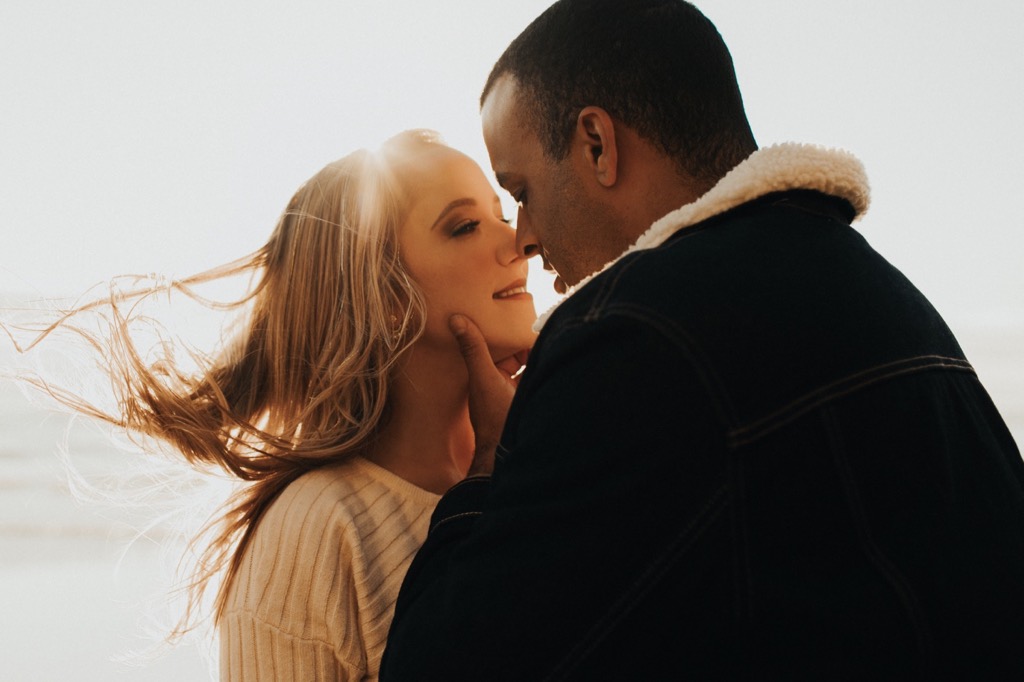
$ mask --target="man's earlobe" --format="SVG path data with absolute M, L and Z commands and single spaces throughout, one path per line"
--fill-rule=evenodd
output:
M 614 121 L 606 111 L 596 106 L 589 106 L 580 111 L 577 122 L 577 132 L 586 157 L 585 161 L 592 171 L 596 180 L 603 186 L 608 187 L 615 185 L 617 178 L 618 163 Z

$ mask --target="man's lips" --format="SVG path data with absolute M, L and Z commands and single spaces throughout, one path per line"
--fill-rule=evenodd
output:
M 558 294 L 563 295 L 567 292 L 567 285 L 552 265 L 548 257 L 547 251 L 542 249 L 541 254 L 541 258 L 543 269 L 554 274 L 553 287 Z

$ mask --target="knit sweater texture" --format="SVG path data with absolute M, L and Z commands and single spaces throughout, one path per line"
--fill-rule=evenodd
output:
M 230 682 L 309 680 L 376 680 L 398 592 L 407 569 L 426 536 L 430 515 L 440 496 L 419 488 L 363 458 L 354 458 L 340 465 L 313 471 L 296 480 L 275 500 L 259 523 L 229 593 L 219 632 L 221 679 Z

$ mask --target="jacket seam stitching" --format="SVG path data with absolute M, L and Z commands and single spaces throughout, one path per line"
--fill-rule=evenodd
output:
M 619 303 L 604 310 L 600 320 L 619 317 L 640 322 L 664 338 L 681 352 L 702 383 L 703 387 L 720 419 L 724 425 L 731 426 L 738 424 L 736 413 L 724 384 L 719 377 L 713 364 L 704 356 L 703 352 L 690 335 L 682 328 L 666 317 L 652 313 L 649 309 L 633 305 Z
M 947 369 L 974 373 L 974 369 L 967 361 L 941 356 L 918 356 L 880 365 L 854 373 L 832 383 L 803 395 L 770 414 L 727 432 L 726 437 L 729 447 L 735 448 L 751 443 L 812 410 L 839 398 L 844 397 L 876 383 L 896 377 L 933 369 Z M 891 371 L 879 372 L 890 367 Z
M 465 486 L 477 483 L 486 483 L 490 481 L 491 475 L 481 474 L 477 475 L 469 476 L 451 486 L 445 494 L 449 494 L 458 489 Z
M 464 512 L 453 515 L 440 520 L 430 527 L 428 534 L 432 533 L 445 524 L 452 521 L 462 518 L 481 516 L 483 512 L 479 511 L 473 511 L 471 512 Z
M 607 273 L 609 276 L 601 288 L 595 295 L 594 300 L 588 310 L 584 319 L 587 321 L 600 319 L 605 305 L 616 289 L 619 281 L 631 268 L 640 258 L 630 258 L 630 259 L 622 261 L 620 265 L 612 271 Z
M 544 679 L 549 682 L 566 678 L 578 664 L 585 660 L 608 635 L 615 625 L 630 613 L 635 605 L 662 579 L 669 569 L 684 557 L 688 551 L 723 512 L 731 498 L 728 483 L 724 483 L 711 496 L 702 508 L 690 521 L 669 546 L 619 597 L 577 643 L 573 648 L 550 672 Z
M 868 560 L 882 576 L 897 595 L 914 630 L 920 654 L 925 657 L 931 649 L 930 635 L 919 606 L 919 601 L 910 583 L 890 560 L 873 538 L 858 488 L 846 458 L 838 420 L 833 410 L 829 407 L 820 414 L 833 456 L 833 460 L 842 485 L 848 508 L 853 518 L 860 546 L 867 556 Z
M 587 325 L 607 321 L 617 317 L 642 323 L 662 337 L 681 352 L 702 383 L 720 420 L 728 428 L 734 428 L 739 421 L 723 382 L 719 379 L 713 364 L 704 357 L 703 353 L 687 332 L 663 316 L 652 314 L 648 308 L 620 303 L 613 306 L 599 310 L 594 306 L 586 317 L 574 316 L 559 322 L 559 327 L 545 342 L 554 343 L 563 334 Z
M 746 489 L 745 474 L 740 454 L 733 451 L 727 452 L 730 480 L 734 493 L 732 520 L 733 538 L 734 608 L 741 635 L 746 632 L 746 627 L 753 619 L 753 611 L 754 593 L 750 557 L 749 537 L 746 510 Z

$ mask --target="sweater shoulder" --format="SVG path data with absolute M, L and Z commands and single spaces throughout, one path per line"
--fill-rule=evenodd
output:
M 290 484 L 271 504 L 256 527 L 228 591 L 225 613 L 227 619 L 239 614 L 295 638 L 328 643 L 342 660 L 365 660 L 372 669 L 370 646 L 378 637 L 376 620 L 388 620 L 404 570 L 425 537 L 427 523 L 437 497 L 364 460 L 356 458 L 340 464 L 311 471 Z
M 386 514 L 397 507 L 406 507 L 412 510 L 432 508 L 439 496 L 418 488 L 395 475 L 360 458 L 354 458 L 343 463 L 314 470 L 302 476 L 289 485 L 269 507 L 257 527 L 256 533 L 260 535 L 273 535 L 281 542 L 308 540 L 330 543 L 332 548 L 338 548 L 348 540 L 358 541 L 363 531 L 376 527 L 382 512 Z M 355 536 L 346 538 L 345 529 L 357 532 Z

